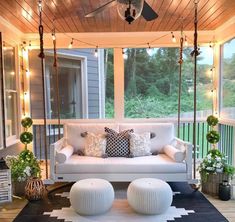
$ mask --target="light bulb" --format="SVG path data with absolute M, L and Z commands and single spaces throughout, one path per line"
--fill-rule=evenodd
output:
M 123 59 L 127 59 L 128 57 L 123 48 L 122 49 L 122 53 Z
M 176 39 L 173 33 L 174 32 L 171 32 L 172 36 L 172 42 L 176 43 Z
M 187 36 L 185 36 L 184 44 L 187 48 L 188 45 Z
M 31 41 L 29 41 L 28 49 L 31 51 L 32 49 Z
M 94 55 L 96 57 L 98 57 L 98 45 L 95 50 Z
M 52 40 L 56 40 L 56 37 L 54 33 L 52 33 Z
M 73 37 L 68 47 L 68 48 L 72 49 L 70 48 L 73 48 Z
M 29 70 L 26 70 L 26 77 L 29 78 L 30 77 L 30 73 Z

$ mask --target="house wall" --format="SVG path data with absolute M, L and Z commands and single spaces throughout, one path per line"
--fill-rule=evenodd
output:
M 93 53 L 93 49 L 73 50 L 61 49 L 56 52 L 59 53 L 67 54 L 84 57 L 86 61 L 86 69 L 84 70 L 87 74 L 87 85 L 88 91 L 87 95 L 88 114 L 88 118 L 92 119 L 99 118 L 100 114 L 99 95 L 99 69 L 98 58 L 94 57 Z M 33 50 L 29 52 L 29 67 L 31 75 L 30 82 L 30 89 L 31 111 L 31 115 L 33 119 L 43 119 L 43 108 L 42 85 L 42 79 L 41 62 L 38 56 L 39 50 Z M 50 49 L 46 51 L 52 52 Z

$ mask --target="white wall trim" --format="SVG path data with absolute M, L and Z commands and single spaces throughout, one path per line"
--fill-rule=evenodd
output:
M 1 32 L 5 34 L 3 35 L 6 37 L 9 44 L 19 44 L 22 40 L 22 39 L 25 34 L 25 33 L 22 32 L 9 22 L 6 20 L 1 16 L 0 17 L 0 24 Z
M 104 69 L 104 49 L 99 49 L 98 52 L 98 66 L 99 84 L 99 118 L 105 118 L 105 90 Z
M 122 53 L 122 49 L 119 49 L 115 48 L 114 51 L 114 105 L 115 117 L 114 117 L 116 121 L 123 121 L 124 117 L 124 61 Z

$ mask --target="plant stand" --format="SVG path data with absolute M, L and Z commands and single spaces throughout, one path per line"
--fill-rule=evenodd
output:
M 222 173 L 219 173 L 215 174 L 210 174 L 206 176 L 201 174 L 201 178 L 202 192 L 206 194 L 208 194 L 214 196 L 218 196 L 219 188 L 219 184 L 223 182 L 223 180 L 229 180 L 229 178 L 226 174 Z

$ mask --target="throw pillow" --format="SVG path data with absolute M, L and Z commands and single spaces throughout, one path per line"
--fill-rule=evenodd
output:
M 134 132 L 133 129 L 123 131 L 119 133 L 107 127 L 105 127 L 105 131 L 107 134 L 107 139 L 106 152 L 109 157 L 128 157 L 130 152 L 129 149 L 129 134 Z
M 185 153 L 171 145 L 165 145 L 163 149 L 164 153 L 176 162 L 182 162 L 185 158 Z
M 56 157 L 55 157 L 57 162 L 59 163 L 63 163 L 66 162 L 67 159 L 69 159 L 70 155 L 71 157 L 74 151 L 74 148 L 72 146 L 68 145 L 66 146 L 60 150 L 61 151 L 56 152 Z
M 131 133 L 130 136 L 130 154 L 131 154 L 135 157 L 144 156 L 148 156 L 152 154 L 151 152 L 150 141 L 150 132 L 144 132 L 146 133 L 139 134 L 135 133 Z
M 86 156 L 99 157 L 103 157 L 105 156 L 106 144 L 106 134 L 96 134 L 88 132 L 87 131 L 87 136 L 85 138 L 85 144 L 84 153 Z

